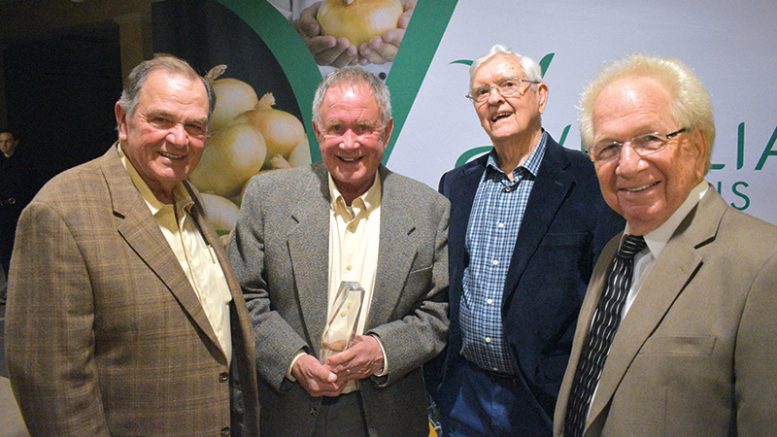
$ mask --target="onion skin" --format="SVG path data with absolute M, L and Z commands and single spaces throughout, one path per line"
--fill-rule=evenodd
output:
M 233 118 L 246 111 L 253 109 L 259 101 L 256 93 L 252 86 L 240 80 L 231 78 L 217 79 L 213 84 L 213 90 L 216 96 L 216 105 L 213 113 L 210 118 L 210 130 L 214 131 L 229 124 Z
M 203 207 L 205 210 L 207 219 L 218 235 L 223 235 L 227 234 L 235 227 L 239 213 L 238 207 L 231 201 L 221 196 L 207 193 L 201 193 L 201 197 L 203 201 Z
M 200 163 L 190 176 L 191 182 L 202 192 L 213 193 L 226 197 L 230 197 L 238 193 L 245 181 L 258 172 L 262 166 L 267 155 L 267 149 L 262 135 L 255 127 L 245 124 L 238 124 L 216 131 L 207 143 Z
M 349 5 L 343 4 L 343 0 L 324 0 L 316 17 L 322 29 L 322 34 L 338 37 L 347 38 L 354 46 L 358 46 L 387 31 L 396 28 L 399 18 L 403 12 L 403 7 L 400 0 L 355 0 Z

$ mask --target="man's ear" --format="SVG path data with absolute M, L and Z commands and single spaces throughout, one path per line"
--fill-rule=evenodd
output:
M 383 133 L 384 133 L 384 148 L 386 148 L 390 140 L 394 125 L 394 121 L 391 117 L 386 124 L 386 126 Z
M 118 101 L 114 105 L 114 112 L 116 120 L 116 124 L 119 136 L 119 141 L 125 141 L 127 138 L 127 127 L 126 114 Z
M 549 90 L 546 84 L 543 82 L 538 85 L 537 93 L 539 98 L 538 101 L 538 113 L 543 114 L 546 106 L 549 94 Z
M 704 132 L 700 129 L 696 129 L 689 133 L 687 146 L 692 154 L 696 157 L 696 164 L 694 168 L 694 176 L 697 181 L 701 181 L 708 170 L 708 163 L 710 159 L 711 148 Z

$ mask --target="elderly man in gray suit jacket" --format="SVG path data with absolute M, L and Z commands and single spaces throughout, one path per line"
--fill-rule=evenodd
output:
M 246 298 L 258 345 L 257 366 L 262 379 L 260 394 L 263 410 L 260 426 L 264 436 L 419 436 L 428 434 L 425 394 L 421 366 L 443 350 L 448 323 L 446 314 L 448 201 L 429 187 L 389 171 L 379 163 L 393 128 L 389 92 L 384 83 L 372 74 L 349 66 L 327 76 L 316 92 L 313 104 L 313 123 L 324 164 L 279 171 L 255 177 L 247 189 L 229 253 Z M 348 348 L 321 361 L 322 334 L 335 312 L 334 299 L 341 281 L 357 281 L 366 291 L 355 337 Z
M 777 227 L 732 209 L 703 177 L 708 168 L 715 131 L 710 97 L 695 74 L 685 65 L 674 59 L 635 55 L 606 67 L 582 94 L 580 123 L 583 142 L 593 159 L 605 201 L 628 220 L 624 235 L 616 236 L 603 251 L 593 274 L 579 317 L 575 339 L 555 411 L 554 434 L 568 436 L 630 435 L 713 436 L 745 435 L 751 436 L 774 435 L 777 415 Z

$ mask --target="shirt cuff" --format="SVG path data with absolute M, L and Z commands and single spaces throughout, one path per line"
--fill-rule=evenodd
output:
M 293 377 L 292 372 L 294 365 L 299 358 L 305 354 L 304 350 L 300 350 L 294 357 L 291 363 L 288 368 L 286 376 L 286 378 L 293 382 L 296 382 L 296 379 Z
M 389 367 L 386 354 L 385 349 L 382 343 L 377 335 L 370 335 L 376 339 L 381 349 L 383 356 L 383 368 L 374 374 L 373 376 L 380 377 L 386 376 L 389 372 Z

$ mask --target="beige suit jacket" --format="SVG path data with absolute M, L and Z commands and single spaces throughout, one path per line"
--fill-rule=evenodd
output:
M 656 261 L 614 338 L 585 427 L 585 436 L 679 436 L 774 435 L 777 429 L 777 227 L 734 210 L 710 187 L 707 194 L 682 222 Z M 611 261 L 616 251 L 620 236 L 616 236 L 604 250 L 596 267 L 580 313 L 570 361 L 563 381 L 554 416 L 554 435 L 562 435 L 572 380 Z
M 179 263 L 119 159 L 114 146 L 105 155 L 57 176 L 42 189 L 20 218 L 9 286 L 6 327 L 7 361 L 14 393 L 31 434 L 45 436 L 149 435 L 214 436 L 231 432 L 231 408 L 243 403 L 247 435 L 258 434 L 258 403 L 254 345 L 244 299 L 214 234 L 205 222 L 199 202 L 191 211 L 205 238 L 214 248 L 224 269 L 234 302 L 230 305 L 233 352 L 231 369 L 208 320 Z M 230 387 L 237 387 L 239 374 L 242 402 L 230 402 Z

